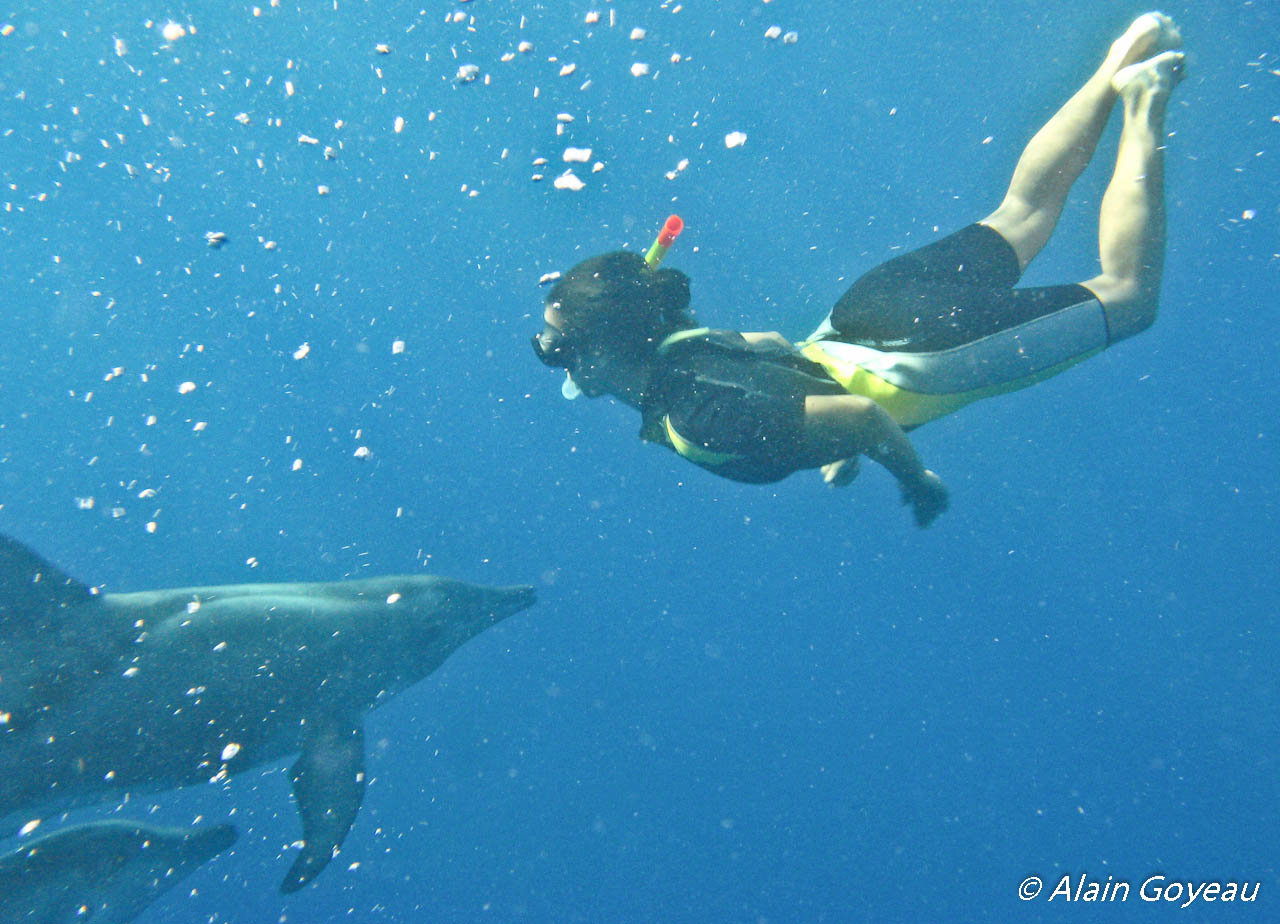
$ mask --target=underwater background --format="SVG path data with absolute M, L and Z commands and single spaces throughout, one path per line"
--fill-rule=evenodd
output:
M 1160 318 L 1153 329 L 1036 388 L 971 406 L 912 435 L 915 446 L 952 489 L 950 512 L 921 532 L 880 469 L 832 491 L 812 472 L 763 488 L 722 481 L 638 440 L 635 412 L 608 401 L 566 402 L 527 342 L 541 326 L 542 276 L 608 248 L 644 249 L 671 211 L 688 225 L 666 262 L 690 274 L 698 319 L 713 326 L 806 335 L 859 272 L 987 214 L 999 201 L 1021 148 L 1143 7 L 1117 0 L 871 4 L 834 0 L 510 2 L 50 2 L 0 6 L 0 327 L 0 530 L 105 590 L 430 572 L 491 584 L 537 583 L 541 602 L 472 640 L 431 677 L 369 716 L 366 800 L 338 860 L 300 894 L 276 892 L 300 832 L 284 763 L 213 785 L 139 797 L 121 811 L 173 824 L 234 820 L 241 841 L 147 910 L 140 922 L 201 922 L 1098 920 L 1118 917 L 1273 920 L 1280 916 L 1277 649 L 1280 372 L 1280 7 L 1271 2 L 1174 3 L 1190 68 L 1167 117 L 1168 256 Z M 1114 157 L 1118 115 L 1026 284 L 1055 284 L 1095 274 L 1097 207 Z M 1253 905 L 1142 903 L 1136 885 L 1151 876 L 1262 883 Z M 1084 875 L 1134 884 L 1123 906 L 1018 900 L 1020 881 Z M 588 163 L 563 162 L 568 147 L 591 148 Z M 583 188 L 555 187 L 568 168 Z

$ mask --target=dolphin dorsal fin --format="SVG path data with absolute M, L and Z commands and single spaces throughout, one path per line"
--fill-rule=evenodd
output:
M 86 681 L 118 657 L 128 640 L 104 637 L 97 599 L 86 585 L 65 574 L 17 541 L 0 535 L 0 634 L 0 731 L 10 732 L 27 723 L 36 712 L 73 694 Z
M 9 537 L 0 536 L 0 630 L 9 635 L 47 628 L 51 621 L 57 621 L 59 615 L 69 609 L 87 602 L 93 594 L 86 585 L 70 577 L 19 542 Z

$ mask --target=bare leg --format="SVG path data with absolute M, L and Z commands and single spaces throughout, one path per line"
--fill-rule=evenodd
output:
M 1181 43 L 1176 25 L 1162 13 L 1150 12 L 1138 17 L 1112 46 L 1098 71 L 1064 104 L 1030 141 L 1016 167 L 1007 194 L 999 207 L 980 222 L 998 232 L 1013 247 L 1023 270 L 1045 246 L 1060 216 L 1070 189 L 1090 161 L 1118 95 L 1112 81 L 1119 70 Z
M 1112 80 L 1124 103 L 1124 120 L 1115 171 L 1102 200 L 1099 227 L 1101 274 L 1083 283 L 1103 304 L 1112 343 L 1131 336 L 1151 325 L 1155 319 L 1163 266 L 1165 238 L 1162 143 L 1164 114 L 1171 91 L 1183 76 L 1183 55 L 1173 50 L 1121 70 Z

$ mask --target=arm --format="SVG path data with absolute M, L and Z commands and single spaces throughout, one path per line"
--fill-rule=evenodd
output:
M 809 467 L 821 467 L 862 454 L 885 467 L 900 483 L 904 502 L 912 505 L 918 525 L 927 526 L 948 507 L 947 490 L 937 475 L 926 469 L 905 433 L 881 407 L 869 399 L 854 395 L 810 395 L 805 398 L 804 447 Z

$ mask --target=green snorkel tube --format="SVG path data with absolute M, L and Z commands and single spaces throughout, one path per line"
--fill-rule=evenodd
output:
M 644 260 L 649 270 L 656 270 L 674 242 L 683 230 L 684 224 L 680 216 L 672 214 L 665 221 L 661 230 L 644 256 Z M 571 373 L 566 372 L 566 376 L 561 388 L 563 397 L 572 401 L 581 395 L 581 391 L 573 381 Z

